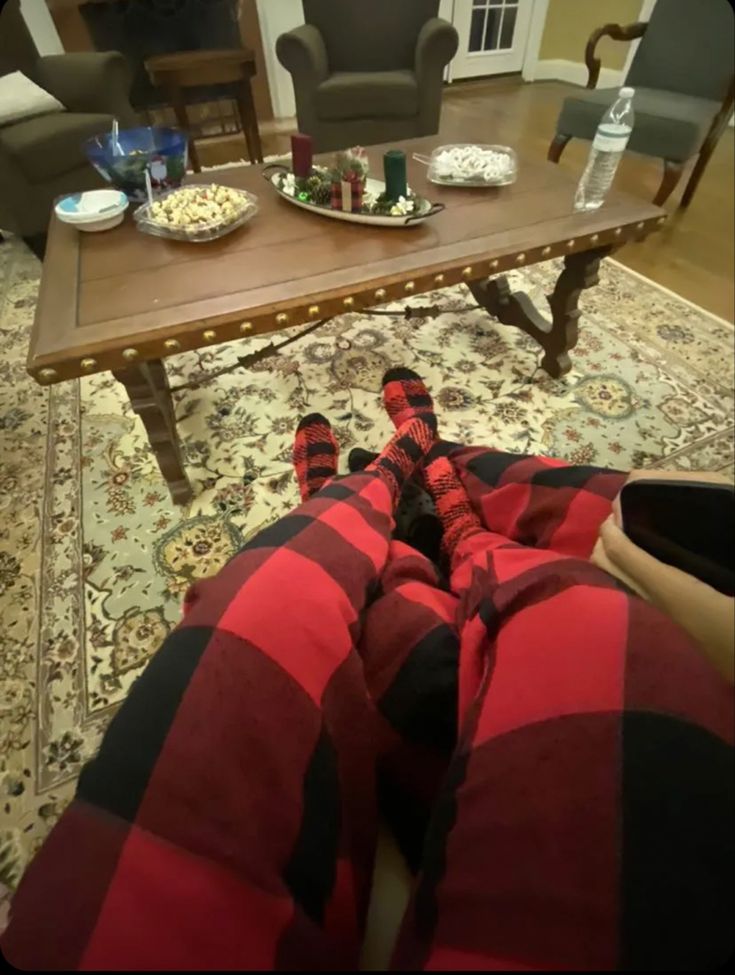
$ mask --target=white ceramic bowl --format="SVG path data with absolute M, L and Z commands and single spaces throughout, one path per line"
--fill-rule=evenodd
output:
M 80 231 L 89 232 L 95 232 L 107 230 L 119 225 L 123 220 L 125 215 L 124 211 L 122 211 L 114 216 L 81 223 L 73 225 Z
M 81 230 L 94 232 L 109 229 L 121 223 L 128 205 L 127 195 L 117 190 L 111 189 L 101 189 L 66 196 L 56 201 L 55 212 L 60 220 L 76 227 Z

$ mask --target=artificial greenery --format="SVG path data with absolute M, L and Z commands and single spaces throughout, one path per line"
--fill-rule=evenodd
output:
M 334 166 L 329 169 L 315 167 L 309 177 L 293 178 L 292 174 L 283 174 L 279 182 L 282 189 L 288 180 L 293 180 L 293 195 L 304 202 L 320 206 L 329 206 L 331 201 L 331 190 L 333 182 L 347 178 L 350 172 L 363 179 L 367 171 L 367 163 L 352 151 L 336 154 Z M 377 197 L 366 201 L 359 212 L 366 214 L 381 215 L 404 215 L 390 213 L 396 206 L 396 201 L 387 197 L 385 191 Z M 408 190 L 407 200 L 414 202 L 414 213 L 420 212 L 425 207 L 425 200 Z
M 391 209 L 395 206 L 396 201 L 388 197 L 384 190 L 374 201 L 369 211 L 376 215 L 390 215 Z M 420 209 L 421 199 L 416 197 L 409 189 L 407 198 L 414 201 L 417 210 Z
M 334 181 L 343 181 L 343 180 L 364 182 L 368 174 L 368 162 L 365 150 L 361 147 L 354 148 L 336 153 L 333 166 L 330 173 L 331 177 Z

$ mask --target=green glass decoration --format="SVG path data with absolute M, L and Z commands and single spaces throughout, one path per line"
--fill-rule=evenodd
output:
M 385 181 L 386 188 L 385 193 L 387 199 L 397 201 L 401 196 L 406 197 L 407 193 L 406 158 L 405 153 L 397 149 L 393 149 L 386 152 L 383 157 Z

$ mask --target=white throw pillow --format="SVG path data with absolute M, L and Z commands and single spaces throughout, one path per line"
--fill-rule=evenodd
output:
M 36 84 L 18 70 L 0 78 L 0 126 L 39 115 L 65 111 L 64 105 L 48 92 Z

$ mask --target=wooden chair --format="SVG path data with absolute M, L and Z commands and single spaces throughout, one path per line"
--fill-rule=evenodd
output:
M 603 113 L 617 97 L 618 88 L 596 89 L 601 63 L 595 52 L 597 43 L 604 36 L 623 41 L 641 40 L 624 83 L 636 89 L 634 101 L 635 123 L 629 144 L 632 151 L 664 159 L 664 173 L 653 203 L 662 205 L 677 185 L 688 161 L 697 158 L 680 203 L 684 208 L 689 204 L 715 147 L 732 114 L 735 91 L 733 68 L 733 10 L 722 0 L 693 3 L 689 0 L 658 0 L 649 21 L 623 26 L 609 23 L 592 32 L 586 47 L 585 60 L 588 70 L 587 90 L 566 98 L 557 123 L 556 134 L 549 147 L 548 159 L 557 163 L 564 148 L 572 137 L 592 139 Z
M 234 86 L 241 125 L 251 162 L 262 162 L 263 158 L 257 118 L 250 82 L 255 73 L 255 60 L 253 52 L 246 48 L 224 49 L 184 51 L 148 57 L 145 61 L 145 67 L 153 84 L 162 88 L 167 92 L 180 127 L 188 132 L 189 124 L 185 96 L 185 89 L 211 85 L 228 88 Z M 194 171 L 198 173 L 202 170 L 193 137 L 189 143 L 189 155 Z

